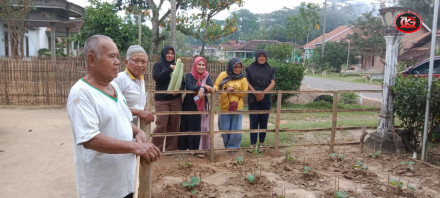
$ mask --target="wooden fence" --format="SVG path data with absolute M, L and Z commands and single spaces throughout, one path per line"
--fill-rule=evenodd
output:
M 2 57 L 0 60 L 0 105 L 37 105 L 60 106 L 65 106 L 70 89 L 76 81 L 85 76 L 87 71 L 83 58 L 76 57 L 70 58 L 64 58 L 53 60 L 49 58 L 30 57 L 20 58 L 12 58 Z M 155 57 L 149 59 L 147 66 L 146 73 L 144 74 L 147 90 L 154 90 L 155 86 L 155 82 L 152 75 L 152 68 L 154 64 L 159 58 Z M 227 63 L 217 62 L 209 63 L 207 69 L 210 73 L 214 81 L 219 73 L 225 70 Z M 185 65 L 185 72 L 189 72 L 191 69 L 193 57 L 183 57 L 182 60 Z M 125 69 L 124 57 L 121 57 L 120 72 Z
M 380 108 L 345 109 L 338 109 L 338 97 L 340 93 L 357 92 L 381 92 L 381 90 L 341 90 L 339 91 L 270 91 L 266 92 L 262 91 L 237 91 L 237 93 L 277 93 L 277 104 L 281 104 L 282 94 L 300 94 L 309 93 L 329 94 L 333 95 L 333 104 L 332 109 L 317 109 L 295 110 L 282 110 L 281 105 L 277 105 L 275 110 L 263 110 L 257 111 L 253 110 L 241 111 L 236 111 L 232 112 L 215 110 L 217 108 L 212 108 L 208 111 L 175 111 L 153 112 L 155 115 L 186 114 L 210 114 L 210 126 L 209 130 L 210 140 L 210 150 L 171 151 L 166 151 L 165 153 L 175 154 L 178 153 L 209 153 L 211 162 L 213 162 L 215 157 L 215 151 L 228 151 L 239 150 L 237 149 L 214 149 L 214 134 L 250 133 L 257 132 L 262 132 L 275 133 L 275 146 L 268 146 L 274 148 L 278 153 L 279 149 L 279 133 L 283 132 L 288 133 L 308 132 L 325 131 L 331 131 L 330 139 L 328 143 L 307 145 L 294 145 L 297 146 L 318 146 L 329 145 L 329 153 L 334 152 L 334 145 L 348 145 L 359 144 L 359 142 L 345 142 L 335 143 L 335 136 L 337 130 L 343 131 L 348 130 L 360 129 L 362 127 L 337 127 L 338 112 L 376 112 L 380 111 Z M 276 113 L 276 120 L 275 130 L 258 129 L 231 131 L 214 131 L 214 116 L 217 114 L 265 114 L 267 113 L 271 114 Z M 318 112 L 332 112 L 332 128 L 297 129 L 280 129 L 281 114 L 286 113 L 315 113 Z M 154 137 L 180 136 L 187 135 L 201 135 L 201 131 L 191 131 L 187 132 L 174 132 L 155 134 L 147 134 L 149 138 Z M 194 93 L 190 91 L 149 91 L 148 97 L 148 101 L 152 102 L 153 93 Z M 218 106 L 216 99 L 219 97 L 212 97 L 212 93 L 208 98 L 212 107 Z M 213 94 L 225 93 L 225 91 L 219 91 Z M 163 141 L 167 141 L 165 137 Z M 151 106 L 149 109 L 152 112 Z M 163 150 L 165 148 L 159 148 Z
M 214 151 L 225 151 L 231 149 L 214 149 L 214 134 L 221 133 L 239 133 L 264 132 L 275 133 L 275 145 L 273 146 L 278 152 L 279 146 L 279 132 L 286 132 L 288 133 L 297 132 L 332 131 L 328 143 L 318 145 L 328 145 L 331 153 L 335 145 L 339 145 L 358 144 L 358 142 L 352 143 L 348 142 L 342 143 L 335 143 L 335 138 L 336 130 L 349 130 L 361 127 L 343 127 L 337 128 L 337 113 L 342 112 L 365 111 L 379 111 L 380 109 L 337 109 L 338 95 L 345 92 L 381 92 L 381 90 L 345 90 L 343 91 L 288 91 L 254 92 L 242 92 L 245 93 L 278 93 L 277 104 L 281 104 L 281 98 L 282 94 L 290 93 L 297 94 L 309 93 L 332 94 L 334 98 L 332 111 L 328 109 L 314 110 L 281 110 L 281 105 L 277 105 L 277 110 L 259 111 L 222 112 L 211 108 L 209 112 L 189 111 L 163 112 L 155 112 L 155 115 L 174 114 L 197 114 L 208 113 L 210 116 L 210 129 L 209 133 L 211 142 L 210 150 L 202 151 L 181 151 L 167 152 L 165 153 L 199 152 L 210 153 L 211 160 L 214 161 Z M 82 58 L 67 58 L 54 60 L 38 58 L 15 59 L 13 58 L 4 58 L 0 60 L 0 105 L 41 105 L 64 106 L 71 87 L 76 81 L 86 75 L 87 69 Z M 238 114 L 251 114 L 276 113 L 276 126 L 274 130 L 251 130 L 229 131 L 214 131 L 214 114 Z M 332 128 L 310 129 L 280 129 L 280 117 L 282 113 L 310 113 L 313 112 L 332 112 Z M 152 57 L 148 63 L 145 78 L 149 99 L 151 102 L 154 93 L 173 93 L 166 91 L 153 91 L 155 84 L 151 74 L 152 66 L 157 57 Z M 226 63 L 209 63 L 207 68 L 214 80 L 219 73 L 225 70 Z M 152 134 L 151 137 L 179 136 L 184 135 L 200 135 L 200 132 L 174 132 L 176 133 L 156 134 Z M 185 65 L 185 71 L 189 72 L 192 65 L 192 58 L 182 58 Z M 215 93 L 216 97 L 209 96 L 210 103 L 214 107 L 218 105 L 216 101 L 219 91 Z M 125 68 L 125 64 L 121 60 L 120 71 Z M 189 91 L 177 91 L 180 93 L 193 93 Z

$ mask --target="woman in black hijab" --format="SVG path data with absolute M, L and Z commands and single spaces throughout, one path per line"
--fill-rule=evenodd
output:
M 156 82 L 156 90 L 167 90 L 171 79 L 171 74 L 175 67 L 175 53 L 174 49 L 170 46 L 165 46 L 161 52 L 161 58 L 160 62 L 154 64 L 152 73 L 153 77 Z M 181 94 L 161 94 L 155 93 L 155 112 L 170 111 L 181 111 L 182 105 Z M 156 127 L 153 131 L 153 133 L 179 132 L 180 115 L 156 115 Z M 177 150 L 178 142 L 178 136 L 170 136 L 166 138 L 166 143 L 165 150 L 168 151 L 173 150 Z M 162 150 L 164 137 L 156 137 L 152 139 L 153 144 Z
M 255 61 L 250 66 L 246 68 L 246 77 L 248 81 L 249 91 L 271 91 L 275 86 L 275 72 L 273 68 L 267 63 L 267 51 L 260 49 L 255 54 Z M 272 99 L 271 94 L 263 94 L 256 93 L 248 95 L 248 106 L 249 110 L 270 110 L 271 104 Z M 267 129 L 269 114 L 250 114 L 250 129 Z M 259 149 L 263 147 L 265 139 L 266 133 L 250 133 L 251 148 L 253 149 L 256 145 L 258 137 L 259 135 Z

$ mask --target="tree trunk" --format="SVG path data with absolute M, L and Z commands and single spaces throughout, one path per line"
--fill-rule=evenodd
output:
M 203 35 L 202 44 L 200 55 L 200 56 L 204 56 L 205 46 L 206 42 L 208 39 L 208 33 L 207 29 L 209 28 L 211 16 L 209 13 L 207 16 L 207 19 L 205 27 L 205 31 Z
M 151 56 L 156 53 L 157 53 L 158 41 L 157 43 L 159 32 L 159 24 L 158 20 L 152 19 L 152 39 L 150 55 Z
M 170 42 L 172 47 L 176 50 L 176 0 L 171 0 L 171 29 L 170 34 L 171 38 L 171 42 Z

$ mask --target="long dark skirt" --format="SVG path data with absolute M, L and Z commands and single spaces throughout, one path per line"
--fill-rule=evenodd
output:
M 201 131 L 201 116 L 199 115 L 187 115 L 183 114 L 182 116 L 181 114 L 180 130 L 181 132 L 192 131 Z M 189 135 L 185 136 L 180 136 L 179 139 L 179 144 L 178 149 L 181 150 L 197 150 L 199 149 L 200 139 L 200 135 Z M 186 94 L 186 95 L 183 102 L 182 111 L 197 111 L 197 109 L 196 105 L 194 101 L 194 94 Z

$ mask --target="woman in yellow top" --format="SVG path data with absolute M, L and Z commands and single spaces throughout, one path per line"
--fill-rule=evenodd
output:
M 238 102 L 237 110 L 243 109 L 243 99 L 246 95 L 246 93 L 234 93 L 234 91 L 248 91 L 248 83 L 245 77 L 242 73 L 242 66 L 241 59 L 233 57 L 229 62 L 226 71 L 219 74 L 214 84 L 215 90 L 225 90 L 230 93 L 222 93 L 219 100 L 220 110 L 223 111 L 229 111 L 230 102 Z M 219 130 L 242 130 L 242 114 L 220 114 L 218 122 Z M 240 148 L 241 142 L 241 134 L 222 134 L 222 136 L 225 148 L 230 149 L 236 149 Z

